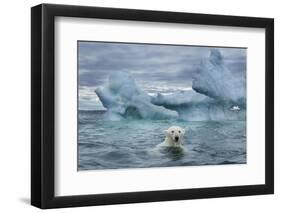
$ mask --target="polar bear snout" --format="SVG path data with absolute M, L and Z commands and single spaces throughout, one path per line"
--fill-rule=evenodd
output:
M 180 142 L 182 139 L 183 135 L 181 134 L 179 134 L 175 133 L 175 134 L 171 136 L 173 141 L 176 143 Z

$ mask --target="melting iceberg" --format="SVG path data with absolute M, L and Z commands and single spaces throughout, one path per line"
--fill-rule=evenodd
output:
M 168 109 L 174 110 L 178 112 L 181 119 L 189 121 L 201 121 L 212 120 L 216 121 L 223 120 L 245 120 L 245 109 L 240 111 L 236 111 L 232 110 L 233 105 L 228 102 L 223 102 L 221 101 L 196 92 L 193 90 L 188 91 L 179 92 L 169 95 L 163 95 L 159 93 L 156 97 L 153 97 L 151 101 L 153 104 L 163 106 Z
M 194 77 L 192 90 L 178 92 L 168 95 L 159 94 L 155 97 L 150 96 L 139 88 L 130 74 L 126 72 L 116 72 L 109 76 L 108 83 L 102 87 L 97 88 L 95 91 L 103 105 L 107 110 L 106 115 L 109 120 L 118 120 L 126 118 L 151 119 L 181 119 L 191 121 L 214 120 L 246 120 L 246 113 L 245 80 L 238 78 L 225 66 L 223 58 L 219 50 L 212 49 L 209 58 L 202 60 L 198 71 Z
M 109 78 L 108 83 L 104 86 L 96 89 L 96 93 L 101 101 L 103 105 L 107 110 L 106 116 L 112 120 L 119 120 L 126 117 L 138 118 L 147 119 L 163 119 L 178 118 L 178 113 L 175 111 L 167 109 L 162 106 L 158 106 L 151 103 L 151 97 L 137 87 L 134 80 L 129 73 L 123 72 L 114 72 Z
M 225 66 L 223 58 L 219 50 L 215 49 L 211 49 L 209 58 L 202 60 L 197 72 L 194 76 L 194 79 L 192 83 L 192 87 L 196 92 L 204 94 L 208 96 L 224 102 L 231 102 L 234 104 L 240 104 L 245 105 L 246 101 L 246 87 L 245 76 L 240 76 L 238 77 L 235 75 Z

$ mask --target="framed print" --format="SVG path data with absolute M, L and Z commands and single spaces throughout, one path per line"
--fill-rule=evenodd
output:
M 32 121 L 31 148 L 31 204 L 40 208 L 52 208 L 97 205 L 146 202 L 266 194 L 273 194 L 274 187 L 274 20 L 269 18 L 246 17 L 124 9 L 94 7 L 42 4 L 31 8 L 31 98 Z

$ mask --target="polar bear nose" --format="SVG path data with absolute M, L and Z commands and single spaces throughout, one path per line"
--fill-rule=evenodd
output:
M 176 135 L 175 140 L 178 141 L 179 137 L 177 136 Z

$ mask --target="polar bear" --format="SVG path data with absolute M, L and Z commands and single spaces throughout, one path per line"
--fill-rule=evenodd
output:
M 165 135 L 166 136 L 164 142 L 163 142 L 157 146 L 160 147 L 173 147 L 184 148 L 183 145 L 183 137 L 185 133 L 185 130 L 182 128 L 178 126 L 173 126 L 164 131 Z

